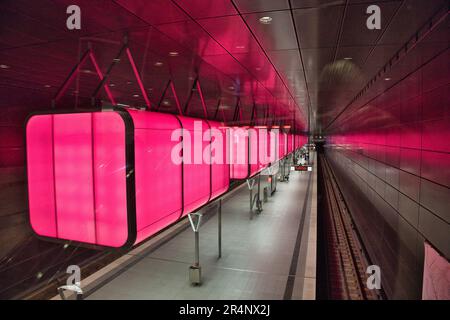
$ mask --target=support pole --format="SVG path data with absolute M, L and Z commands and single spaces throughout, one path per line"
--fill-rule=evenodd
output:
M 195 267 L 199 267 L 200 263 L 199 258 L 199 232 L 198 230 L 194 232 L 195 236 L 195 258 L 194 265 Z
M 194 230 L 195 247 L 194 264 L 189 267 L 189 279 L 192 285 L 201 285 L 201 268 L 199 259 L 200 255 L 199 250 L 200 250 L 199 245 L 199 229 L 201 221 L 202 215 L 201 213 L 189 213 L 188 216 L 193 232 Z
M 257 178 L 255 177 L 252 179 L 247 179 L 247 184 L 250 191 L 250 219 L 254 218 L 253 217 L 253 208 L 256 203 L 257 214 L 261 213 L 263 209 L 262 208 L 262 202 L 260 196 L 260 189 L 261 175 L 259 174 Z M 256 181 L 256 179 L 258 179 L 257 184 L 257 192 L 254 196 L 253 194 L 253 189 L 255 185 Z
M 222 199 L 219 199 L 218 216 L 218 258 L 220 259 L 222 255 Z
M 262 212 L 262 202 L 260 197 L 261 181 L 261 176 L 259 173 L 258 178 L 258 184 L 257 193 L 257 197 L 256 201 L 257 209 L 258 214 Z
M 253 186 L 251 190 L 250 188 L 250 220 L 254 219 L 253 218 Z
M 281 159 L 280 162 L 280 181 L 283 182 L 284 180 L 284 159 Z

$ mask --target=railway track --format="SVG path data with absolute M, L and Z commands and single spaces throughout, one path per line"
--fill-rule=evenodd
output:
M 368 289 L 366 285 L 367 276 L 366 271 L 369 264 L 363 247 L 348 209 L 333 172 L 325 156 L 321 153 L 320 161 L 324 183 L 325 198 L 327 210 L 324 219 L 326 250 L 325 257 L 327 273 L 327 290 L 329 299 L 338 300 L 377 300 L 381 298 L 380 294 L 375 290 Z

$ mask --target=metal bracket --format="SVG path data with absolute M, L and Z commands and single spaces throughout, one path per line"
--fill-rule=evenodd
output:
M 169 80 L 166 85 L 164 90 L 158 103 L 155 108 L 156 111 L 158 111 L 165 98 L 167 92 L 169 88 L 170 88 L 179 114 L 182 115 L 183 115 L 183 110 L 182 112 L 181 106 L 179 101 L 178 96 L 175 89 L 174 84 L 172 80 Z
M 219 97 L 218 102 L 216 106 L 216 108 L 213 118 L 215 121 L 217 118 L 220 107 L 221 101 L 221 97 L 220 99 Z
M 102 82 L 105 77 L 102 72 L 98 64 L 90 45 L 89 44 L 89 49 L 84 53 L 77 64 L 73 68 L 67 77 L 57 91 L 51 102 L 52 108 L 56 108 L 56 104 L 59 100 L 65 93 L 72 82 L 73 82 L 75 75 L 79 74 L 81 66 L 89 59 L 94 67 L 98 77 Z M 115 105 L 116 103 L 112 94 L 107 85 L 104 85 L 104 88 L 111 103 Z
M 91 101 L 92 105 L 95 105 L 95 98 L 102 87 L 105 87 L 106 82 L 113 68 L 120 60 L 120 58 L 127 47 L 127 41 L 125 40 L 122 46 L 113 60 L 108 67 L 100 82 L 97 86 L 93 93 L 91 95 Z
M 200 213 L 191 213 L 187 215 L 190 222 L 192 229 L 194 232 L 198 232 L 199 230 L 200 225 L 202 216 L 204 216 Z
M 253 179 L 247 179 L 246 182 L 249 189 L 250 190 L 252 190 L 255 184 L 255 180 Z
M 65 293 L 67 291 L 73 293 L 71 294 L 75 294 L 75 300 L 82 300 L 83 292 L 79 285 L 65 285 L 57 288 L 59 294 L 62 300 L 69 300 L 68 297 L 70 296 L 66 296 Z

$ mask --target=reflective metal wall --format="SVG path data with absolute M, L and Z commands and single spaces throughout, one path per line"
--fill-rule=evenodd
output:
M 406 76 L 395 79 L 384 79 L 385 82 L 393 81 L 386 90 L 382 91 L 357 111 L 347 115 L 347 120 L 340 123 L 340 128 L 329 138 L 326 153 L 331 161 L 373 263 L 381 266 L 383 287 L 389 298 L 421 298 L 424 246 L 424 241 L 428 242 L 446 257 L 450 258 L 450 203 L 450 117 L 449 103 L 450 95 L 449 49 L 437 51 L 437 46 L 427 43 L 417 55 L 419 68 L 414 71 L 404 69 Z M 432 50 L 437 54 L 433 57 L 427 57 L 424 53 Z

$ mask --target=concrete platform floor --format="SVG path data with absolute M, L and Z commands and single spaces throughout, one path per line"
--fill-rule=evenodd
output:
M 249 220 L 249 192 L 245 183 L 222 204 L 222 258 L 218 260 L 218 215 L 209 213 L 209 217 L 200 228 L 200 261 L 202 268 L 202 286 L 193 286 L 188 281 L 188 268 L 192 264 L 194 255 L 194 233 L 185 222 L 183 229 L 174 237 L 157 245 L 156 248 L 129 253 L 135 256 L 126 263 L 117 262 L 114 271 L 104 271 L 93 286 L 85 294 L 85 299 L 315 299 L 315 201 L 311 201 L 314 192 L 315 174 L 291 171 L 290 182 L 279 182 L 275 193 L 263 206 L 263 212 Z M 307 203 L 304 209 L 304 203 L 309 181 L 311 185 Z

